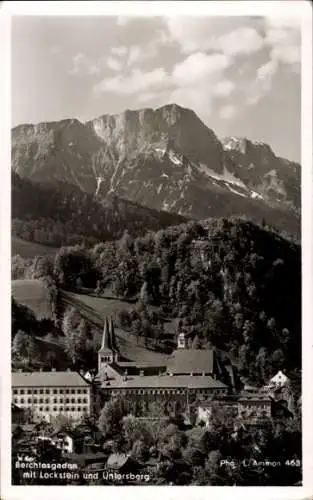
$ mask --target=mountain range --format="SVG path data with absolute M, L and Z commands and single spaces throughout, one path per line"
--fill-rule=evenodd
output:
M 165 222 L 170 224 L 179 222 L 177 215 L 182 218 L 202 219 L 221 216 L 242 215 L 260 222 L 265 220 L 269 224 L 296 235 L 300 235 L 301 179 L 301 168 L 298 163 L 276 156 L 269 145 L 244 138 L 230 137 L 219 139 L 213 131 L 205 125 L 193 111 L 172 104 L 156 109 L 129 110 L 117 115 L 105 115 L 85 123 L 72 119 L 35 124 L 23 124 L 12 129 L 12 169 L 21 186 L 25 180 L 46 191 L 46 196 L 51 199 L 53 191 L 71 199 L 87 199 L 101 207 L 106 206 L 112 198 L 123 201 L 125 211 L 132 205 L 132 220 L 136 220 L 138 212 L 153 210 L 153 217 L 158 219 L 161 211 L 163 220 L 165 211 L 177 216 Z M 21 217 L 22 212 L 20 195 L 13 198 L 13 217 Z M 32 218 L 40 214 L 40 204 L 37 209 L 32 209 Z M 84 217 L 89 215 L 80 213 Z

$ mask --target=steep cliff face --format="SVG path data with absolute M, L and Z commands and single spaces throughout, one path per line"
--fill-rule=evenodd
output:
M 301 204 L 301 192 L 300 188 L 301 180 L 301 169 L 300 165 L 275 155 L 270 146 L 262 142 L 253 141 L 243 138 L 228 137 L 222 139 L 222 143 L 227 154 L 233 163 L 233 170 L 236 175 L 240 177 L 249 188 L 256 191 L 253 195 L 255 198 L 264 199 L 269 203 L 273 201 L 286 203 L 290 207 L 298 211 Z
M 75 185 L 83 191 L 94 195 L 100 200 L 113 193 L 119 196 L 155 209 L 169 211 L 196 218 L 220 215 L 243 214 L 259 218 L 264 216 L 275 221 L 279 219 L 282 226 L 289 217 L 294 225 L 299 224 L 300 194 L 300 166 L 276 156 L 268 145 L 243 139 L 227 138 L 220 141 L 211 129 L 202 122 L 193 111 L 171 104 L 155 110 L 149 109 L 126 111 L 119 115 L 105 115 L 83 124 L 76 120 L 65 120 L 58 122 L 35 125 L 22 125 L 12 130 L 12 169 L 22 177 L 43 183 L 60 181 Z

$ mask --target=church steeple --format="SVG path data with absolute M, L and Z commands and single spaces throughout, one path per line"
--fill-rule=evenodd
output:
M 115 335 L 114 325 L 112 317 L 110 317 L 109 328 L 110 346 L 113 351 L 117 352 L 118 348 L 117 350 Z
M 110 343 L 110 330 L 109 325 L 107 317 L 105 320 L 102 338 L 101 346 L 100 350 L 111 350 Z
M 115 352 L 113 352 L 111 340 L 111 330 L 110 325 L 107 318 L 105 320 L 102 338 L 101 346 L 98 352 L 98 372 L 100 373 L 108 364 L 112 364 L 115 359 Z

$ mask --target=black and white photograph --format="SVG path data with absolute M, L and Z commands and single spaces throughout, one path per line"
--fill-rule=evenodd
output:
M 303 424 L 302 217 L 303 148 L 302 133 L 303 16 L 311 16 L 309 3 L 285 1 L 275 12 L 242 14 L 179 14 L 185 2 L 173 2 L 178 9 L 167 15 L 165 2 L 123 2 L 143 5 L 135 14 L 75 15 L 75 4 L 90 2 L 55 2 L 73 5 L 72 15 L 43 15 L 11 15 L 10 228 L 11 385 L 6 404 L 10 404 L 10 450 L 11 486 L 136 486 L 303 487 Z M 164 14 L 149 14 L 148 4 L 164 4 Z

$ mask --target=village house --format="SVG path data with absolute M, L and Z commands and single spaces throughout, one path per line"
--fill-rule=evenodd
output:
M 54 431 L 51 435 L 51 441 L 57 449 L 60 449 L 63 455 L 75 453 L 82 453 L 84 449 L 84 443 L 85 439 L 84 436 L 75 429 L 62 429 L 62 428 Z

